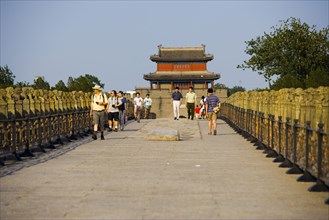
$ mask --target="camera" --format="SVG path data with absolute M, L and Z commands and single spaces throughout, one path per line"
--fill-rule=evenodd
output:
M 112 107 L 115 108 L 117 107 L 113 104 Z

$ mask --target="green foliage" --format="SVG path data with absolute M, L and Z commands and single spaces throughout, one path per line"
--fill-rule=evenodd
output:
M 234 87 L 229 89 L 228 92 L 228 96 L 230 96 L 237 92 L 241 92 L 240 91 L 242 92 L 247 90 L 243 87 L 239 86 L 234 86 Z
M 68 80 L 67 87 L 65 84 L 62 79 L 51 89 L 54 89 L 62 91 L 75 91 L 92 92 L 92 87 L 97 84 L 104 88 L 104 83 L 100 83 L 102 82 L 95 76 L 88 74 L 84 74 L 86 75 L 82 75 L 77 78 L 69 77 Z M 3 67 L 0 66 L 0 88 L 5 88 L 10 86 L 21 87 L 28 87 L 32 86 L 33 88 L 38 89 L 43 89 L 50 90 L 50 86 L 49 82 L 45 81 L 44 77 L 36 77 L 33 84 L 32 85 L 28 82 L 17 82 L 14 86 L 14 79 L 15 77 L 12 72 L 7 65 Z
M 264 33 L 264 35 L 246 42 L 247 46 L 245 52 L 252 57 L 237 67 L 244 69 L 249 68 L 257 72 L 265 77 L 265 80 L 269 82 L 271 89 L 271 82 L 276 75 L 279 78 L 274 82 L 275 86 L 275 89 L 295 87 L 298 86 L 306 89 L 307 85 L 306 81 L 311 73 L 312 72 L 318 69 L 324 72 L 329 72 L 329 28 L 325 28 L 319 31 L 305 23 L 301 23 L 300 19 L 290 18 L 285 21 L 281 21 L 281 25 L 272 28 L 273 31 L 269 33 Z M 290 84 L 289 80 L 293 80 Z
M 61 91 L 68 92 L 69 91 L 67 87 L 63 81 L 64 80 L 60 80 L 54 87 L 51 88 L 54 89 Z
M 214 86 L 215 89 L 228 89 L 228 87 L 224 84 L 216 83 Z
M 246 91 L 246 89 L 244 87 L 240 86 L 235 86 L 232 88 L 230 88 L 224 84 L 216 83 L 214 86 L 215 89 L 227 89 L 227 95 L 229 96 L 237 92 L 242 91 Z
M 3 67 L 0 66 L 0 88 L 5 88 L 11 86 L 15 85 L 14 84 L 14 79 L 15 77 L 10 69 L 9 69 L 8 65 L 6 65 Z
M 271 89 L 276 90 L 278 90 L 282 88 L 302 88 L 304 83 L 295 76 L 291 74 L 287 74 L 287 75 L 282 76 L 276 80 L 273 84 Z
M 69 77 L 67 85 L 69 91 L 79 91 L 88 92 L 92 92 L 92 87 L 97 84 L 104 88 L 104 84 L 100 82 L 100 80 L 95 76 L 88 74 L 83 75 L 85 76 L 80 76 L 77 78 Z
M 323 71 L 319 69 L 318 69 L 314 71 L 312 71 L 309 75 L 309 76 L 305 81 L 306 86 L 307 88 L 312 87 L 316 88 L 320 86 L 329 86 L 329 72 L 327 71 Z
M 29 87 L 33 86 L 29 84 L 31 83 L 25 81 L 23 82 L 17 82 L 15 85 L 15 87 L 21 87 L 19 88 L 25 87 Z
M 42 89 L 49 90 L 50 88 L 50 86 L 48 82 L 46 81 L 45 81 L 44 77 L 36 77 L 34 81 L 33 87 L 36 89 Z

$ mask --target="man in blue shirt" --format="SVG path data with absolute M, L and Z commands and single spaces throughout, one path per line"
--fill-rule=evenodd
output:
M 213 94 L 213 90 L 214 89 L 210 88 L 208 90 L 208 97 L 207 97 L 205 102 L 206 108 L 206 113 L 208 120 L 208 134 L 211 135 L 211 134 L 216 135 L 217 133 L 217 129 L 216 131 L 217 126 L 216 122 L 217 120 L 217 116 L 220 106 L 220 101 L 218 97 Z M 213 130 L 213 134 L 212 132 Z
M 180 112 L 180 107 L 183 96 L 182 95 L 179 91 L 179 87 L 174 88 L 176 89 L 174 93 L 172 95 L 172 100 L 174 115 L 174 120 L 179 120 Z

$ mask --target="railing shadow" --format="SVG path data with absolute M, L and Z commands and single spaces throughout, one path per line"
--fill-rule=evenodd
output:
M 254 144 L 257 150 L 262 150 L 266 157 L 274 158 L 273 162 L 280 163 L 279 167 L 289 168 L 286 174 L 302 174 L 296 181 L 307 182 L 317 182 L 313 186 L 308 189 L 309 191 L 320 192 L 325 192 L 329 191 L 329 133 L 323 132 L 324 124 L 319 123 L 317 129 L 311 128 L 311 122 L 307 121 L 305 125 L 300 125 L 297 119 L 292 120 L 287 117 L 284 123 L 282 117 L 269 114 L 266 117 L 264 113 L 237 107 L 227 103 L 222 103 L 220 118 L 227 122 L 237 133 L 241 135 L 247 140 Z M 329 198 L 324 203 L 329 204 Z

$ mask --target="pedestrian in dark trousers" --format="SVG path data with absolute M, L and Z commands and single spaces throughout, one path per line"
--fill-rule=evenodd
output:
M 94 85 L 96 86 L 92 87 L 93 91 L 93 95 L 91 96 L 90 111 L 90 115 L 93 119 L 93 124 L 94 126 L 92 138 L 96 141 L 97 137 L 98 126 L 100 127 L 101 135 L 101 140 L 104 140 L 104 130 L 105 112 L 105 108 L 107 99 L 106 94 L 101 93 L 101 87 L 98 85 Z
M 195 104 L 197 100 L 197 96 L 193 91 L 193 87 L 189 87 L 189 90 L 187 94 L 186 95 L 186 103 L 185 103 L 187 108 L 188 118 L 189 119 L 193 120 L 194 119 L 195 105 Z
M 124 130 L 125 120 L 126 113 L 125 115 L 126 108 L 126 104 L 127 102 L 125 96 L 124 98 L 124 93 L 121 91 L 118 92 L 118 97 L 121 101 L 122 104 L 118 106 L 119 110 L 119 117 L 120 129 L 121 131 Z
M 118 107 L 122 104 L 117 95 L 117 94 L 116 90 L 112 90 L 110 94 L 111 95 L 109 99 L 107 100 L 108 106 L 107 104 L 106 112 L 108 113 L 109 131 L 115 130 L 113 131 L 117 132 L 118 130 L 119 113 L 119 109 Z

